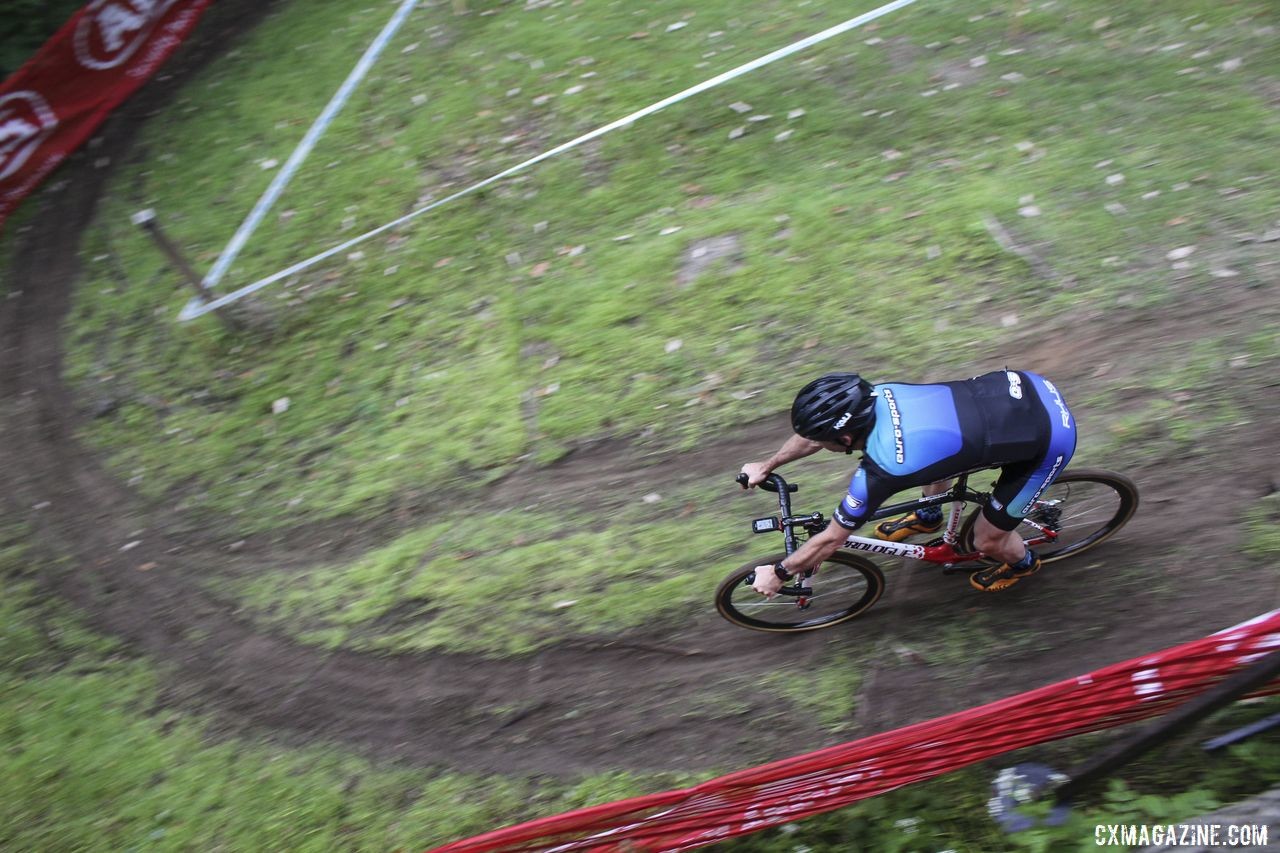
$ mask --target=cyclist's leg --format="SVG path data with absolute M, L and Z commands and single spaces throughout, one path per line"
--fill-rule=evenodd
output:
M 974 545 L 985 555 L 1011 565 L 1021 561 L 1025 555 L 1026 549 L 1022 537 L 1014 531 L 1001 528 L 988 519 L 984 511 L 977 520 L 974 526 Z M 1014 527 L 1019 523 L 1015 520 Z
M 1016 529 L 1041 493 L 1060 475 L 1074 453 L 1076 438 L 1073 419 L 1056 388 L 1038 376 L 1028 373 L 1049 415 L 1049 433 L 1042 453 L 1034 459 L 1004 466 L 974 528 L 974 540 L 977 548 L 992 558 L 1002 560 L 1002 565 L 974 573 L 969 579 L 975 588 L 990 591 L 1005 589 L 1039 569 L 1039 562 L 1034 553 L 1027 549 Z
M 1002 561 L 997 565 L 970 574 L 970 585 L 981 591 L 1003 591 L 1040 569 L 1040 563 L 1033 551 L 1027 549 L 1021 536 L 1016 530 L 1022 518 L 1012 516 L 1002 496 L 1028 480 L 1026 474 L 1027 462 L 1003 468 L 991 496 L 985 504 L 975 524 L 973 533 L 975 546 L 987 556 Z

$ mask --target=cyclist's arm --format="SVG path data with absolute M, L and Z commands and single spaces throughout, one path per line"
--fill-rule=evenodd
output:
M 784 561 L 784 567 L 794 574 L 808 568 L 818 566 L 840 547 L 850 534 L 850 530 L 833 521 L 824 529 L 811 537 Z M 783 584 L 771 567 L 763 566 L 757 568 L 753 589 L 771 598 Z
M 776 469 L 789 462 L 812 455 L 823 449 L 821 444 L 793 434 L 784 443 L 770 458 L 762 462 L 747 463 L 740 471 L 748 476 L 748 486 L 754 486 L 764 481 L 766 477 Z

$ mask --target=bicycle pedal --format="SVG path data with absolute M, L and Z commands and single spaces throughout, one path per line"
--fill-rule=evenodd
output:
M 970 574 L 974 571 L 974 567 L 971 564 L 966 566 L 954 566 L 944 567 L 942 570 L 942 574 L 946 575 L 963 574 Z

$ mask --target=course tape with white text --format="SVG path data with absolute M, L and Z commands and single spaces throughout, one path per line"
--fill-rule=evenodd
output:
M 826 812 L 1020 748 L 1111 727 L 1161 714 L 1201 693 L 1243 667 L 1280 648 L 1280 610 L 1275 610 L 1213 635 L 968 710 L 713 779 L 696 786 L 591 807 L 524 823 L 434 848 L 430 853 L 518 853 L 574 851 L 682 851 Z M 1280 682 L 1274 682 L 1254 695 L 1280 692 Z

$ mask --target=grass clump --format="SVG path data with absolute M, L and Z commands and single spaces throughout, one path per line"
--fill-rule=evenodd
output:
M 162 697 L 166 670 L 135 658 L 126 648 L 89 630 L 62 607 L 48 602 L 18 571 L 32 566 L 16 537 L 6 534 L 0 558 L 0 733 L 0 848 L 16 850 L 296 850 L 300 851 L 422 849 L 540 814 L 691 783 L 687 778 L 609 773 L 562 783 L 389 767 L 327 745 L 299 749 L 271 743 L 212 736 L 208 718 L 168 704 Z
M 437 481 L 473 488 L 525 461 L 549 462 L 582 440 L 621 435 L 673 451 L 784 403 L 799 377 L 852 359 L 885 375 L 924 363 L 933 371 L 967 370 L 973 349 L 997 341 L 1005 314 L 1025 326 L 1084 309 L 1161 304 L 1241 259 L 1232 234 L 1264 229 L 1271 197 L 1262 181 L 1276 134 L 1250 73 L 1228 73 L 1193 55 L 1236 56 L 1249 68 L 1268 68 L 1260 3 L 1222 9 L 1188 0 L 1137 16 L 1094 1 L 1053 15 L 945 4 L 902 12 L 861 41 L 837 40 L 568 153 L 290 278 L 254 297 L 273 330 L 262 337 L 232 337 L 209 325 L 174 326 L 174 281 L 145 239 L 118 225 L 135 206 L 152 206 L 196 259 L 206 263 L 345 70 L 350 44 L 368 40 L 380 22 L 375 10 L 285 8 L 186 89 L 170 117 L 145 131 L 149 162 L 124 170 L 85 246 L 92 278 L 75 299 L 67 373 L 84 397 L 114 400 L 87 435 L 144 494 L 252 531 L 314 519 L 378 515 L 397 496 Z M 848 13 L 839 3 L 817 2 L 793 19 L 771 4 L 705 3 L 695 14 L 665 1 L 644 9 L 530 10 L 497 3 L 484 15 L 450 17 L 420 8 L 314 153 L 227 282 L 264 274 L 523 160 L 596 124 L 753 57 L 765 40 Z M 1045 262 L 1042 269 L 1000 248 L 983 223 L 994 216 Z M 690 263 L 712 240 L 732 240 L 729 256 L 692 276 Z M 1165 254 L 1193 245 L 1192 267 L 1171 277 Z M 1216 131 L 1200 135 L 1186 127 L 1189 115 Z M 285 43 L 316 60 L 299 65 Z

